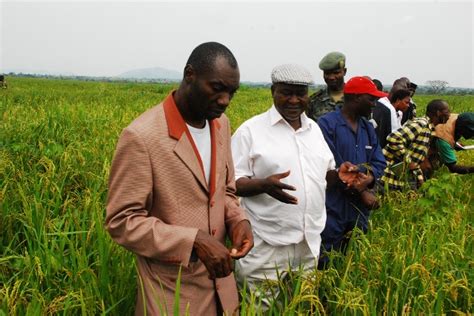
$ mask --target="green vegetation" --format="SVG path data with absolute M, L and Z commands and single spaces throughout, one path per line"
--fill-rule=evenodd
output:
M 1 205 L 0 314 L 22 315 L 71 314 L 95 315 L 100 314 L 128 315 L 133 313 L 136 291 L 136 273 L 132 255 L 112 242 L 104 228 L 104 219 L 109 167 L 120 131 L 144 110 L 161 101 L 176 85 L 86 82 L 23 78 L 10 78 L 8 89 L 0 90 L 0 201 Z M 450 175 L 444 167 L 416 193 L 388 195 L 382 207 L 373 214 L 370 234 L 355 237 L 346 258 L 335 258 L 330 270 L 292 277 L 293 288 L 286 290 L 273 310 L 274 315 L 319 313 L 340 314 L 464 314 L 473 312 L 474 296 L 474 229 L 473 175 Z M 248 118 L 269 108 L 271 101 L 269 89 L 244 87 L 240 89 L 227 112 L 234 129 Z M 453 112 L 472 111 L 474 96 L 448 96 Z M 242 305 L 242 315 L 254 315 L 258 302 Z M 415 97 L 421 115 L 432 96 Z M 462 162 L 474 164 L 474 151 L 458 153 Z

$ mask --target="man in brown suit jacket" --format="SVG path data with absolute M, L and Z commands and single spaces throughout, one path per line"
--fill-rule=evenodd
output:
M 180 314 L 211 315 L 235 312 L 238 307 L 237 289 L 232 271 L 232 260 L 245 256 L 254 244 L 250 225 L 235 195 L 234 171 L 230 146 L 230 130 L 228 118 L 222 115 L 239 85 L 239 69 L 234 56 L 226 47 L 218 43 L 203 43 L 193 50 L 185 67 L 183 79 L 178 90 L 174 91 L 161 103 L 142 114 L 123 130 L 118 142 L 110 173 L 106 223 L 107 229 L 115 241 L 136 254 L 138 270 L 138 290 L 136 315 L 172 314 L 175 304 L 175 289 L 179 278 L 181 283 L 179 305 Z M 231 239 L 232 249 L 227 249 L 224 245 L 226 234 Z M 207 133 L 208 137 L 197 137 L 194 131 Z

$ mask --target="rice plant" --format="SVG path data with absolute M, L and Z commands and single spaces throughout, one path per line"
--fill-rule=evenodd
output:
M 131 315 L 134 311 L 137 281 L 133 255 L 115 244 L 104 229 L 104 221 L 109 169 L 118 136 L 122 129 L 142 112 L 161 101 L 176 85 L 68 81 L 42 79 L 10 78 L 8 89 L 0 90 L 0 200 L 1 206 L 0 315 L 48 315 L 52 314 L 77 315 Z M 279 282 L 283 294 L 272 299 L 275 303 L 268 313 L 275 315 L 318 314 L 350 315 L 409 314 L 473 314 L 474 254 L 473 175 L 452 175 L 443 168 L 417 192 L 393 193 L 383 197 L 382 207 L 373 213 L 368 234 L 355 233 L 346 256 L 334 255 L 328 269 L 307 274 L 294 273 L 284 282 Z M 227 112 L 234 130 L 245 120 L 268 109 L 272 104 L 270 89 L 242 87 L 236 95 Z M 245 315 L 261 315 L 259 298 L 244 289 L 241 312 Z M 453 112 L 472 111 L 474 96 L 446 96 Z M 474 164 L 473 151 L 459 153 L 460 162 Z M 419 116 L 432 96 L 417 96 Z

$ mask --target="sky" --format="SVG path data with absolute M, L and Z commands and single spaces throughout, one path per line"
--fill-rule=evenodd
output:
M 0 0 L 0 72 L 13 71 L 42 71 L 93 76 L 115 76 L 127 71 L 142 68 L 161 67 L 182 72 L 191 50 L 202 42 L 216 41 L 226 45 L 235 55 L 239 64 L 242 81 L 269 81 L 272 68 L 282 63 L 298 63 L 311 71 L 317 84 L 323 84 L 322 72 L 318 67 L 320 59 L 329 52 L 338 50 L 346 55 L 347 78 L 358 75 L 367 75 L 389 85 L 396 79 L 405 76 L 413 82 L 423 85 L 429 80 L 446 80 L 451 87 L 474 88 L 473 69 L 473 1 L 431 1 L 427 0 L 401 1 L 257 1 L 222 1 L 218 2 L 184 1 L 165 2 L 161 1 L 122 2 L 114 1 L 14 1 Z

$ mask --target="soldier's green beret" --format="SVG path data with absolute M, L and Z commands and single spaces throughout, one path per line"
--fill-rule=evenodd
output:
M 331 52 L 322 58 L 322 59 L 319 64 L 319 68 L 324 71 L 327 71 L 337 69 L 341 69 L 345 68 L 345 55 L 339 52 Z

